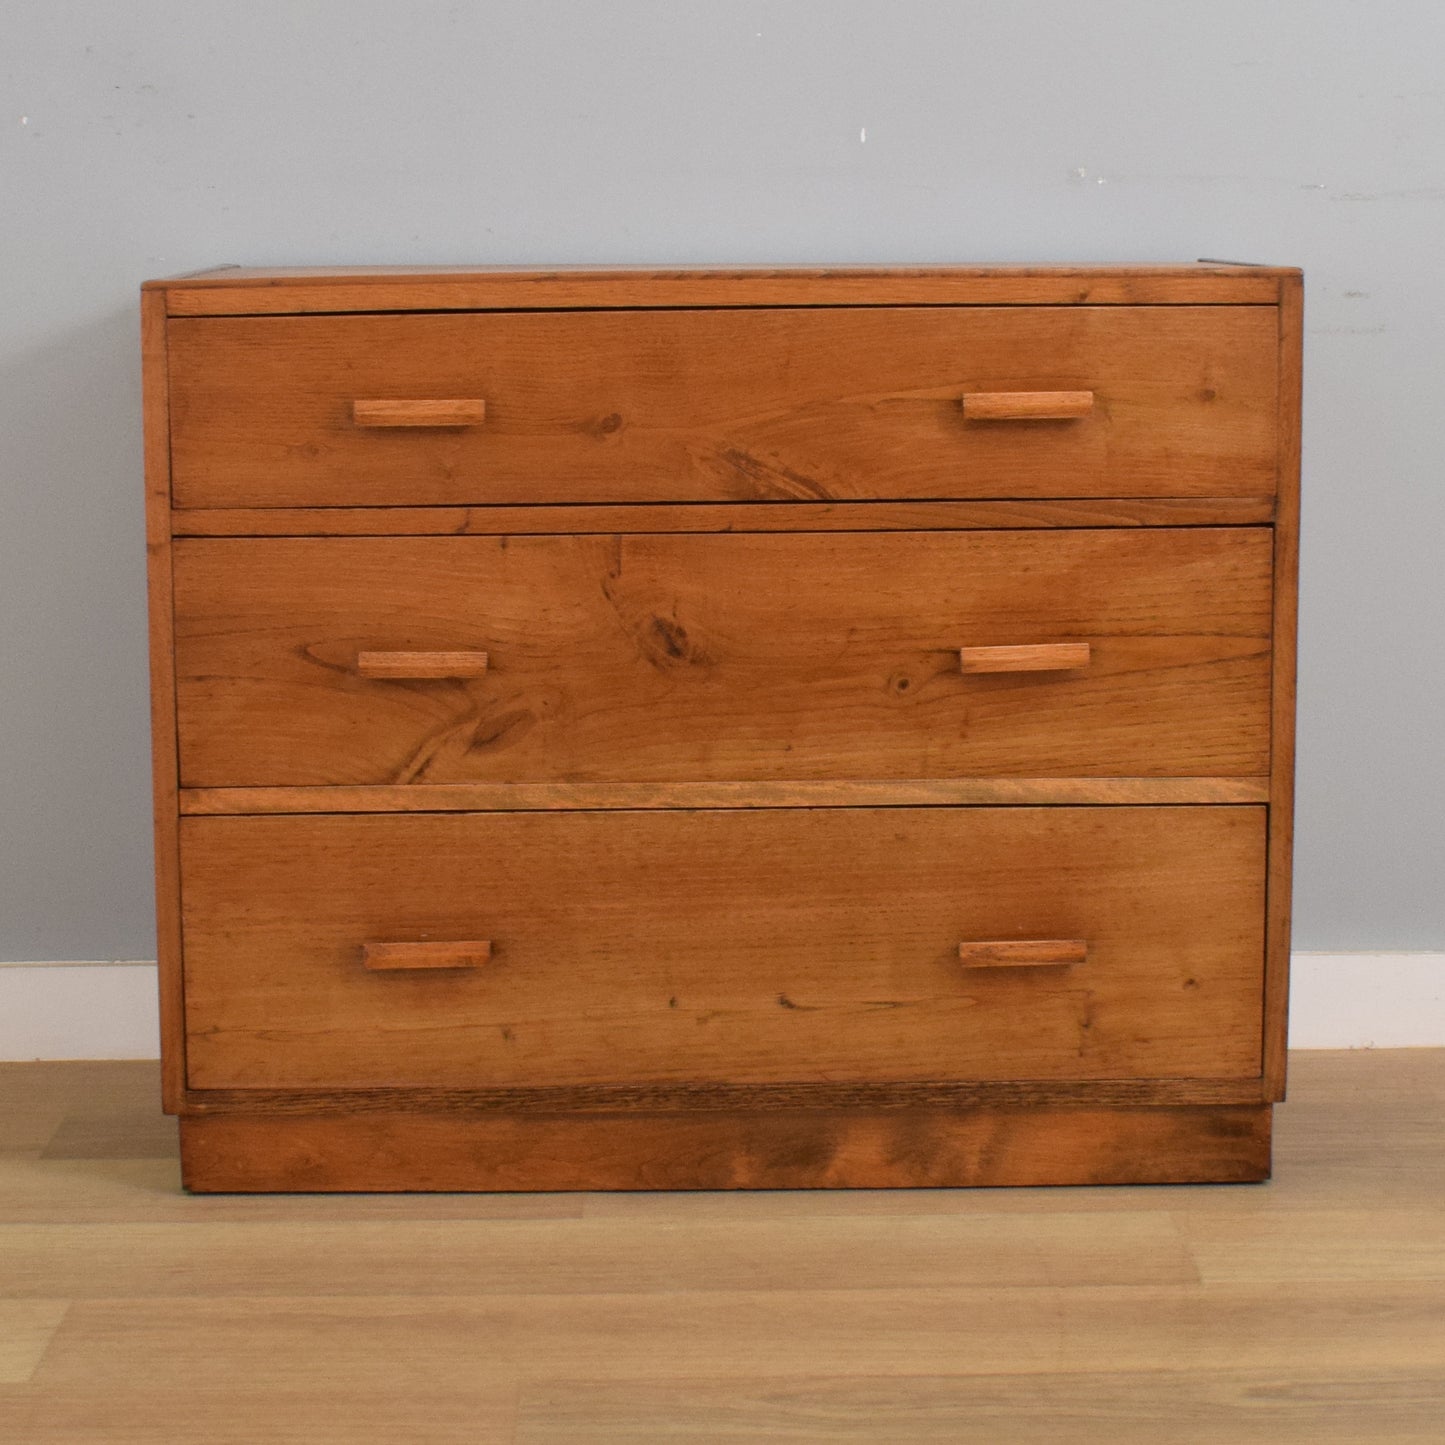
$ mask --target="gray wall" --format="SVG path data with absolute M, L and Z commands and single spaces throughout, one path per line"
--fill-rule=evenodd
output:
M 0 959 L 151 956 L 136 286 L 141 279 L 226 262 L 838 262 L 1258 259 L 1306 267 L 1308 323 L 1297 943 L 1323 949 L 1445 948 L 1440 764 L 1445 665 L 1441 639 L 1442 393 L 1445 389 L 1445 10 L 1434 0 L 1185 3 L 1067 0 L 860 4 L 851 0 L 449 3 L 307 0 L 266 7 L 201 0 L 52 0 L 6 6 L 0 22 L 0 878 Z

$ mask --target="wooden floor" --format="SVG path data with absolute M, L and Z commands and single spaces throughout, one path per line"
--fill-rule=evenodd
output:
M 142 1063 L 0 1065 L 0 1441 L 15 1445 L 67 1442 L 345 1443 L 522 1442 L 528 1445 L 731 1441 L 1151 1445 L 1445 1442 L 1445 1050 L 1296 1055 L 1289 1104 L 1277 1111 L 1276 1179 L 1268 1185 L 1094 1190 L 693 1195 L 185 1197 L 178 1191 L 174 1124 L 156 1114 L 156 1068 Z

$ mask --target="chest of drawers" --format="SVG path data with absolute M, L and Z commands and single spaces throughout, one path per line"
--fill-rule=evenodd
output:
M 1271 1106 L 1283 1096 L 1289 896 L 1301 289 L 1295 270 L 1199 264 L 1174 267 L 734 271 L 220 270 L 143 289 L 159 940 L 166 1108 L 180 1115 L 185 1182 L 193 1190 L 526 1189 L 914 1186 L 1260 1179 L 1268 1173 Z

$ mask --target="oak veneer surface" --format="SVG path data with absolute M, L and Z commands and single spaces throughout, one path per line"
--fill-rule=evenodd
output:
M 476 538 L 180 539 L 174 547 L 181 782 L 187 787 L 554 781 L 574 783 L 993 776 L 1253 776 L 1268 770 L 1271 536 L 1267 528 L 1020 532 Z M 488 655 L 483 677 L 397 680 L 359 677 L 357 654 L 372 651 L 476 649 Z M 960 647 L 1066 642 L 1089 644 L 1088 664 L 1041 672 L 963 673 Z
M 179 897 L 178 774 L 174 648 L 174 621 L 169 459 L 170 455 L 165 304 L 163 294 L 149 293 L 142 296 L 141 316 L 146 508 L 146 533 L 152 757 L 153 841 L 160 1024 L 164 1041 L 165 1105 L 175 1110 L 184 1086 L 184 1020 L 181 993 L 181 905 Z
M 1276 515 L 1273 497 L 1197 498 L 1075 498 L 1071 499 L 840 503 L 800 502 L 442 507 L 220 508 L 171 512 L 169 525 L 176 536 L 488 535 L 689 532 L 956 530 L 1007 528 L 1190 526 L 1270 524 Z
M 1245 1077 L 1259 1073 L 1265 815 L 1259 807 L 681 811 L 676 812 L 192 818 L 182 820 L 189 1081 L 193 1088 L 568 1084 L 590 1082 Z M 477 969 L 378 975 L 361 966 L 367 942 L 489 940 L 491 960 Z M 1077 967 L 971 970 L 959 962 L 960 941 L 1011 939 L 1084 939 L 1088 960 Z
M 1197 262 L 1167 265 L 963 265 L 891 267 L 767 267 L 664 269 L 644 267 L 361 267 L 252 268 L 229 266 L 146 284 L 145 289 L 159 291 L 171 316 L 592 308 L 970 305 L 1278 305 L 1283 287 L 1300 275 L 1295 268 Z
M 169 322 L 173 496 L 177 507 L 323 506 L 636 501 L 836 501 L 871 498 L 1261 495 L 1276 487 L 1277 334 L 1273 310 L 1253 307 L 856 308 L 558 312 L 182 319 Z M 474 398 L 487 406 L 482 425 L 418 430 L 359 428 L 352 418 L 356 399 Z M 968 421 L 961 401 L 966 391 L 1081 391 L 1097 394 L 1090 415 L 1063 421 Z
M 1300 471 L 1301 446 L 1303 286 L 1298 276 L 1283 279 L 1279 311 L 1280 349 L 1279 425 L 1280 467 L 1279 512 L 1275 528 L 1272 708 L 1270 880 L 1265 1009 L 1265 1077 L 1271 1099 L 1284 1098 L 1290 956 L 1294 803 L 1297 620 L 1301 492 Z
M 931 779 L 644 783 L 465 783 L 295 787 L 189 788 L 179 792 L 180 812 L 196 816 L 262 813 L 440 812 L 628 808 L 745 808 L 1053 804 L 1142 804 L 1261 803 L 1269 801 L 1268 777 L 1089 778 L 1085 777 Z
M 182 1114 L 186 1183 L 196 1190 L 827 1186 L 1252 1179 L 1268 1173 L 1272 1101 L 1283 1096 L 1299 454 L 1300 276 L 1289 267 L 1196 266 L 649 269 L 230 269 L 145 287 L 146 419 L 165 1104 Z M 969 969 L 1029 944 L 1039 967 Z M 367 969 L 391 956 L 468 968 Z M 1001 658 L 1070 665 L 993 672 Z

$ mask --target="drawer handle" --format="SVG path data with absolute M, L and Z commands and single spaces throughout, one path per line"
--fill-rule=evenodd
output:
M 961 672 L 967 674 L 1072 670 L 1087 667 L 1091 659 L 1091 645 L 1086 642 L 973 647 L 959 648 Z
M 366 399 L 352 401 L 353 422 L 359 427 L 378 428 L 454 428 L 480 425 L 485 421 L 486 403 L 481 399 L 445 399 L 411 400 Z
M 470 969 L 482 967 L 490 960 L 492 948 L 491 941 L 462 941 L 458 942 L 368 942 L 363 944 L 362 963 L 370 971 L 390 971 L 432 969 Z
M 958 948 L 960 962 L 968 969 L 1003 969 L 1023 967 L 1066 967 L 1085 963 L 1087 956 L 1087 943 L 1081 940 L 1009 940 L 999 941 L 961 942 Z
M 1032 420 L 1069 420 L 1084 417 L 1092 411 L 1095 398 L 1093 391 L 1055 391 L 1051 392 L 983 392 L 965 393 L 961 399 L 965 419 L 984 421 Z
M 482 651 L 439 651 L 435 652 L 381 651 L 362 651 L 357 656 L 356 670 L 362 677 L 391 680 L 475 678 L 483 676 L 488 669 L 489 653 Z

